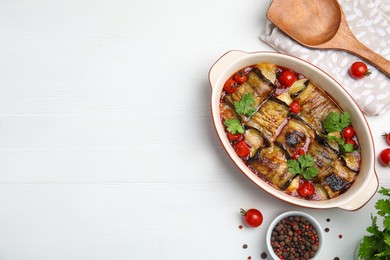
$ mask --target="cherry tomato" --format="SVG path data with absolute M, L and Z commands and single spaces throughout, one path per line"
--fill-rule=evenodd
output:
M 301 109 L 301 108 L 298 102 L 295 101 L 291 103 L 290 106 L 290 111 L 296 114 L 299 114 Z
M 350 144 L 354 146 L 356 145 L 356 142 L 354 140 L 350 139 L 346 139 L 345 142 L 345 144 Z
M 239 84 L 242 84 L 247 81 L 247 77 L 245 73 L 242 71 L 238 71 L 240 72 L 235 73 L 233 77 L 233 80 Z
M 385 166 L 390 167 L 390 148 L 388 148 L 384 149 L 380 154 L 379 157 L 379 161 Z
M 229 78 L 225 83 L 224 85 L 224 89 L 226 92 L 230 94 L 233 93 L 238 89 L 237 82 L 236 83 L 233 79 Z
M 237 142 L 235 146 L 235 150 L 238 156 L 243 157 L 245 157 L 249 155 L 250 153 L 250 148 L 248 144 L 243 140 L 241 140 Z
M 384 136 L 386 140 L 387 144 L 389 144 L 390 146 L 390 133 L 385 133 L 381 136 Z
M 371 73 L 370 69 L 369 71 L 366 64 L 362 62 L 356 62 L 352 64 L 349 70 L 349 74 L 352 75 L 350 76 L 356 79 L 360 79 L 371 74 Z
M 280 74 L 279 79 L 278 77 L 280 83 L 286 88 L 290 87 L 297 79 L 296 75 L 292 72 L 288 70 L 285 70 Z
M 355 134 L 355 132 L 352 126 L 349 126 L 343 129 L 343 134 L 344 138 L 349 139 L 347 138 L 352 138 Z
M 228 133 L 228 139 L 231 141 L 241 140 L 243 137 L 243 135 L 239 133 L 235 134 L 233 134 L 229 132 Z
M 299 149 L 293 154 L 292 159 L 294 160 L 298 160 L 299 156 L 305 154 L 305 151 L 301 148 Z
M 306 180 L 305 180 L 301 182 L 297 190 L 298 194 L 302 197 L 305 198 L 309 198 L 313 196 L 314 192 L 314 187 L 312 183 Z
M 261 225 L 263 221 L 263 216 L 261 212 L 259 210 L 255 209 L 250 209 L 245 211 L 244 209 L 240 209 L 240 212 L 244 219 L 245 223 L 249 226 L 253 227 L 257 227 Z

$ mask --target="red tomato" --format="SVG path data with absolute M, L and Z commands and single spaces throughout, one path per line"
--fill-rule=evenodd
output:
M 379 161 L 385 166 L 390 167 L 390 148 L 388 148 L 384 149 L 380 154 L 379 157 Z
M 301 109 L 301 108 L 298 102 L 295 101 L 291 103 L 290 106 L 290 111 L 296 114 L 299 114 Z
M 288 70 L 284 70 L 280 75 L 278 79 L 281 84 L 285 87 L 287 88 L 291 86 L 297 79 L 296 75 L 292 72 Z
M 239 141 L 238 141 L 235 146 L 235 151 L 239 157 L 245 157 L 249 155 L 250 153 L 250 148 L 248 144 L 243 140 Z
M 350 139 L 346 139 L 345 142 L 345 144 L 350 144 L 354 146 L 356 145 L 356 142 L 354 140 Z
M 243 135 L 239 133 L 235 134 L 233 134 L 229 132 L 228 133 L 228 138 L 230 141 L 241 140 L 243 137 Z
M 253 227 L 257 227 L 261 225 L 263 221 L 263 216 L 261 212 L 259 210 L 255 209 L 250 209 L 246 211 L 244 209 L 240 209 L 240 212 L 244 219 L 245 223 L 249 226 Z
M 292 159 L 297 160 L 298 160 L 299 156 L 305 154 L 305 151 L 301 148 L 299 149 L 293 154 Z
M 386 140 L 387 144 L 389 144 L 390 146 L 390 133 L 385 133 L 381 136 L 384 136 Z
M 371 74 L 371 73 L 370 69 L 369 71 L 366 64 L 362 62 L 356 62 L 352 64 L 349 70 L 349 74 L 352 75 L 350 76 L 356 79 L 360 79 Z
M 305 198 L 309 198 L 313 196 L 314 192 L 314 187 L 312 183 L 306 180 L 305 180 L 301 182 L 297 190 L 298 194 L 302 197 Z
M 247 77 L 245 73 L 242 71 L 238 71 L 240 72 L 235 73 L 233 77 L 234 81 L 238 83 L 238 84 L 242 84 L 247 81 Z
M 352 138 L 355 134 L 355 132 L 352 126 L 349 126 L 343 129 L 343 134 L 344 138 L 349 139 L 347 138 Z
M 226 92 L 230 94 L 233 93 L 238 89 L 237 82 L 236 83 L 233 79 L 229 78 L 225 83 L 224 85 L 224 89 Z

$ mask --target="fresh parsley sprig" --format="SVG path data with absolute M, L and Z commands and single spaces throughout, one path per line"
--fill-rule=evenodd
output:
M 256 111 L 256 107 L 254 107 L 255 99 L 253 94 L 252 93 L 248 93 L 248 94 L 242 96 L 240 101 L 239 102 L 237 101 L 234 102 L 234 106 L 237 113 L 244 115 L 248 117 L 252 116 Z
M 305 154 L 307 155 L 303 155 L 299 156 L 298 160 L 293 160 L 289 159 L 287 162 L 288 168 L 290 172 L 294 175 L 298 174 L 302 175 L 305 179 L 310 180 L 316 176 L 319 172 L 319 169 L 315 167 L 314 166 L 315 163 L 313 157 L 309 154 Z
M 354 148 L 352 144 L 347 144 L 345 143 L 345 139 L 339 138 L 341 137 L 326 135 L 325 138 L 326 138 L 330 141 L 332 141 L 333 140 L 338 142 L 339 146 L 340 147 L 342 152 L 346 153 L 353 152 Z
M 326 119 L 323 122 L 323 126 L 326 132 L 330 133 L 331 132 L 340 132 L 351 123 L 350 118 L 350 114 L 347 112 L 339 113 L 341 112 L 330 112 Z
M 243 134 L 245 131 L 244 127 L 243 127 L 238 119 L 234 118 L 233 119 L 229 119 L 224 121 L 225 126 L 227 127 L 227 131 L 233 134 L 237 134 L 238 133 Z
M 380 230 L 377 224 L 378 217 L 371 214 L 371 225 L 366 230 L 372 235 L 367 235 L 363 237 L 363 241 L 360 243 L 359 248 L 358 254 L 361 259 L 369 259 L 384 260 L 389 259 L 390 255 L 390 198 L 385 199 L 380 199 L 376 202 L 375 207 L 377 210 L 377 214 L 383 218 L 383 228 L 384 229 Z M 390 197 L 390 189 L 382 187 L 378 192 L 384 196 Z

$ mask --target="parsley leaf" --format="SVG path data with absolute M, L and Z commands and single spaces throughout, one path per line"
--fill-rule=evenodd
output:
M 299 160 L 289 160 L 287 161 L 287 165 L 289 170 L 293 175 L 300 174 L 305 178 L 305 179 L 310 180 L 318 174 L 319 170 L 318 168 L 314 167 L 315 163 L 313 157 L 309 154 L 305 154 L 307 155 L 302 155 L 297 159 Z
M 378 211 L 378 215 L 383 216 L 387 215 L 385 214 L 390 214 L 390 202 L 389 200 L 381 199 L 376 202 L 375 207 Z
M 324 128 L 326 132 L 330 133 L 331 132 L 340 132 L 351 123 L 350 120 L 350 114 L 347 112 L 342 113 L 338 112 L 330 112 L 326 119 L 322 123 Z
M 299 174 L 301 173 L 301 169 L 298 161 L 296 160 L 288 160 L 287 162 L 288 168 L 291 173 L 295 175 L 295 174 Z
M 254 107 L 255 99 L 252 93 L 248 93 L 248 94 L 242 96 L 241 100 L 239 102 L 235 101 L 234 104 L 236 112 L 238 113 L 249 117 L 253 115 L 256 111 L 256 107 Z
M 388 196 L 390 197 L 390 189 L 387 189 L 383 187 L 381 187 L 381 189 L 377 192 L 383 195 Z
M 380 199 L 376 202 L 375 207 L 377 210 L 377 214 L 383 218 L 383 228 L 384 229 L 380 230 L 377 224 L 378 217 L 371 214 L 371 218 L 372 222 L 370 226 L 366 229 L 370 234 L 363 237 L 363 241 L 360 243 L 359 248 L 358 255 L 363 259 L 371 259 L 382 260 L 389 259 L 390 253 L 390 189 L 382 187 L 378 192 L 384 196 L 389 197 L 385 199 Z
M 353 152 L 354 148 L 352 144 L 345 144 L 345 139 L 339 138 L 341 137 L 335 136 L 325 135 L 325 139 L 326 138 L 330 141 L 337 141 L 339 145 L 340 149 L 341 147 L 342 152 L 346 153 Z
M 227 125 L 227 131 L 233 134 L 241 133 L 239 134 L 241 134 L 245 132 L 245 131 L 244 127 L 243 127 L 238 119 L 234 118 L 232 119 L 226 120 L 224 123 L 226 127 Z

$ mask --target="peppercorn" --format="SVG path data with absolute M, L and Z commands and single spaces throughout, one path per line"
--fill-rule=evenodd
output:
M 319 242 L 317 232 L 311 223 L 304 217 L 295 216 L 291 216 L 283 219 L 278 223 L 277 223 L 272 232 L 271 237 L 271 244 L 274 251 L 277 256 L 282 259 L 306 259 L 314 257 L 318 250 L 318 246 Z

